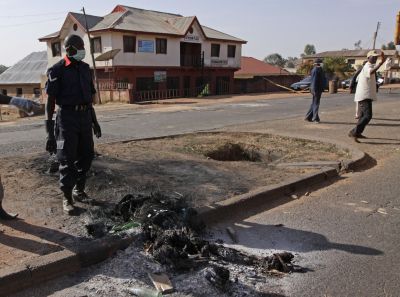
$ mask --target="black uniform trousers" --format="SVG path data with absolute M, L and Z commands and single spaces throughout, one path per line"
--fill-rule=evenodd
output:
M 358 136 L 362 134 L 365 128 L 372 118 L 372 100 L 370 99 L 366 99 L 358 102 L 359 111 L 359 115 L 360 117 L 357 124 L 355 128 L 351 130 L 351 134 L 354 136 Z
M 79 111 L 64 109 L 61 107 L 57 112 L 55 133 L 57 141 L 57 157 L 60 164 L 59 170 L 60 172 L 60 188 L 64 193 L 72 191 L 75 185 L 81 190 L 84 190 L 86 179 L 86 174 L 90 168 L 94 155 L 94 146 L 92 130 L 92 118 L 90 109 Z

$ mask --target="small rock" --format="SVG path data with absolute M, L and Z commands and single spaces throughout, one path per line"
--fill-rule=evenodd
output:
M 309 196 L 310 194 L 310 192 L 306 192 L 305 195 L 305 196 Z
M 290 198 L 294 199 L 298 199 L 298 195 L 294 194 L 290 196 L 292 197 Z
M 384 208 L 379 208 L 377 211 L 378 213 L 386 215 L 388 214 Z

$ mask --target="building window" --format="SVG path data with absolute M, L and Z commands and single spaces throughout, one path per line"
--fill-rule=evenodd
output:
M 6 89 L 2 89 L 1 92 L 1 94 L 7 96 L 7 90 Z
M 123 50 L 124 52 L 128 52 L 135 53 L 136 51 L 136 37 L 134 36 L 125 36 L 127 35 L 123 36 Z
M 34 88 L 33 90 L 34 98 L 40 98 L 41 94 L 41 92 L 40 88 Z
M 22 96 L 23 92 L 22 94 L 22 88 L 16 88 L 16 96 Z
M 219 57 L 220 55 L 220 44 L 211 44 L 211 57 Z
M 53 57 L 60 56 L 61 56 L 61 43 L 59 42 L 55 42 L 51 44 L 52 54 Z
M 167 54 L 167 39 L 157 38 L 156 39 L 156 54 Z
M 100 53 L 102 52 L 102 48 L 101 37 L 95 37 L 97 38 L 93 38 L 91 39 L 92 45 L 93 53 Z
M 73 26 L 73 30 L 76 31 L 77 31 L 78 27 L 79 26 L 75 23 Z
M 235 58 L 236 54 L 236 45 L 228 45 L 228 58 Z

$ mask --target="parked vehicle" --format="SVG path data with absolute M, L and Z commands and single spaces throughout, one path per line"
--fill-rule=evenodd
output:
M 346 89 L 350 87 L 350 83 L 352 78 L 351 78 L 341 81 L 341 87 L 344 89 Z
M 306 90 L 310 88 L 311 82 L 311 76 L 307 76 L 302 80 L 298 82 L 292 84 L 290 87 L 291 88 L 294 90 Z M 328 79 L 326 79 L 325 91 L 326 90 L 328 89 Z
M 294 90 L 304 90 L 309 89 L 309 88 L 311 84 L 311 76 L 307 76 L 302 80 L 298 82 L 292 84 L 290 87 L 291 88 Z
M 349 78 L 345 80 L 341 81 L 341 87 L 344 89 L 346 89 L 350 87 L 350 82 L 351 84 L 352 77 Z M 384 81 L 384 80 L 378 73 L 376 81 L 377 83 L 377 88 L 378 88 L 383 85 Z

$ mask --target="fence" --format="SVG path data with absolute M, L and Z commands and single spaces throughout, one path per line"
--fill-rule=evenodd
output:
M 109 80 L 99 80 L 99 89 L 103 91 L 104 90 L 113 90 L 124 89 L 128 89 L 128 82 L 124 82 Z
M 200 97 L 210 95 L 209 85 L 207 83 L 206 85 L 192 89 L 176 89 L 156 90 L 134 91 L 134 102 L 148 101 L 155 100 L 159 100 L 176 98 L 189 97 Z

